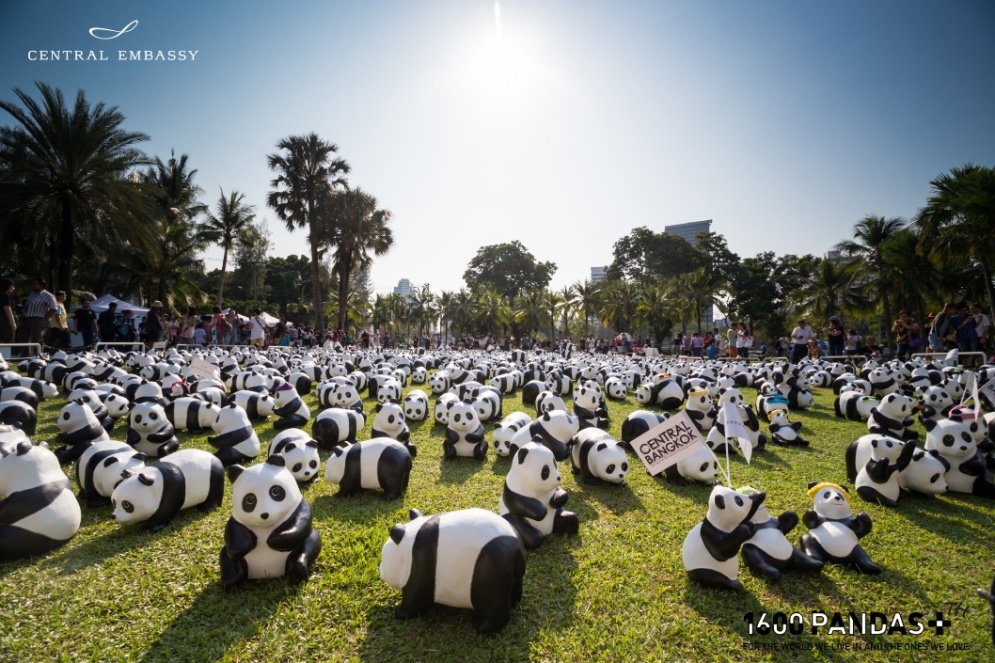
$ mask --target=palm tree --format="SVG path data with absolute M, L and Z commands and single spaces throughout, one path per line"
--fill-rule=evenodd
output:
M 944 273 L 929 256 L 918 251 L 919 238 L 911 228 L 905 228 L 899 232 L 886 244 L 884 256 L 888 271 L 888 281 L 892 283 L 900 307 L 913 311 L 916 319 L 920 325 L 925 323 L 924 302 L 940 298 Z M 919 225 L 918 218 L 915 223 Z
M 902 218 L 887 218 L 869 215 L 855 225 L 853 239 L 838 243 L 835 248 L 846 258 L 852 259 L 849 263 L 853 281 L 859 285 L 865 284 L 881 299 L 885 321 L 892 320 L 889 293 L 889 284 L 885 276 L 886 267 L 884 257 L 885 245 L 893 236 L 905 227 L 906 223 Z M 887 340 L 890 328 L 887 324 L 882 325 L 880 317 L 878 338 Z
M 643 284 L 636 294 L 636 300 L 632 318 L 634 323 L 640 326 L 646 325 L 659 346 L 663 347 L 666 334 L 672 325 L 671 317 L 674 312 L 675 299 L 671 288 L 661 282 L 650 281 Z
M 244 194 L 233 191 L 226 197 L 222 188 L 217 205 L 217 215 L 208 214 L 205 226 L 205 232 L 208 237 L 222 246 L 223 250 L 223 256 L 217 296 L 217 305 L 221 307 L 225 281 L 228 255 L 238 240 L 251 225 L 254 218 L 254 207 L 244 202 Z
M 923 252 L 940 258 L 945 262 L 960 262 L 966 259 L 973 260 L 980 266 L 988 300 L 989 312 L 995 311 L 995 288 L 992 283 L 995 248 L 995 168 L 967 164 L 931 181 L 932 194 L 919 218 L 920 238 L 919 246 Z
M 18 88 L 13 91 L 24 107 L 0 100 L 0 108 L 14 117 L 19 127 L 0 127 L 0 162 L 5 179 L 0 207 L 12 224 L 5 223 L 4 237 L 32 235 L 48 245 L 55 265 L 57 288 L 72 293 L 78 240 L 89 241 L 99 245 L 128 240 L 137 243 L 148 239 L 142 223 L 147 204 L 143 188 L 127 176 L 137 168 L 149 164 L 148 158 L 135 146 L 149 138 L 146 134 L 122 130 L 125 117 L 114 107 L 107 108 L 102 102 L 91 106 L 82 90 L 78 90 L 73 108 L 69 109 L 61 91 L 43 83 L 37 83 L 41 99 L 37 102 Z
M 514 320 L 521 328 L 525 336 L 538 331 L 542 326 L 546 310 L 544 302 L 545 291 L 538 289 L 530 289 L 525 291 L 516 299 L 514 313 Z
M 826 259 L 820 261 L 815 272 L 796 294 L 795 300 L 799 309 L 806 312 L 813 320 L 827 320 L 831 317 L 847 312 L 865 310 L 871 303 L 860 291 L 838 260 Z
M 589 336 L 589 326 L 590 318 L 595 316 L 600 302 L 600 295 L 601 291 L 600 284 L 587 280 L 575 282 L 572 286 L 577 298 L 577 302 L 581 313 L 584 319 L 585 329 L 585 336 Z
M 476 303 L 471 293 L 465 289 L 461 288 L 454 296 L 452 313 L 453 319 L 456 324 L 460 337 L 464 336 L 468 325 L 475 315 Z
M 505 331 L 510 318 L 511 310 L 506 298 L 490 286 L 484 286 L 477 298 L 476 319 L 479 330 L 484 333 L 493 333 L 497 335 L 498 329 Z
M 566 338 L 569 336 L 568 324 L 570 315 L 576 307 L 578 300 L 577 294 L 572 286 L 564 286 L 558 293 L 562 301 L 560 307 L 560 311 L 563 316 L 563 337 Z
M 692 310 L 692 314 L 696 321 L 698 334 L 702 332 L 701 325 L 703 309 L 714 305 L 723 306 L 719 293 L 723 287 L 720 279 L 712 272 L 702 266 L 692 271 L 684 273 L 677 278 L 677 286 L 683 299 L 687 300 Z
M 550 343 L 552 343 L 555 337 L 555 318 L 558 311 L 563 304 L 563 299 L 557 291 L 548 290 L 543 293 L 542 303 L 544 312 L 548 313 L 550 326 Z
M 616 332 L 631 331 L 638 298 L 638 291 L 634 283 L 622 280 L 610 282 L 605 288 L 600 310 L 598 314 L 603 323 L 611 324 Z
M 391 302 L 389 295 L 377 294 L 372 304 L 371 312 L 372 322 L 375 329 L 387 329 L 391 318 L 390 306 Z
M 443 345 L 447 344 L 449 318 L 452 313 L 455 296 L 452 291 L 441 291 L 436 298 L 436 305 L 440 319 L 440 338 Z
M 311 254 L 312 292 L 316 329 L 323 328 L 321 314 L 323 310 L 320 280 L 320 258 L 319 251 L 321 239 L 318 229 L 320 204 L 329 204 L 333 191 L 346 185 L 345 175 L 351 170 L 346 160 L 332 157 L 339 149 L 336 145 L 325 142 L 312 132 L 306 135 L 287 137 L 278 142 L 277 148 L 285 153 L 267 156 L 269 168 L 279 174 L 270 182 L 274 190 L 269 193 L 267 203 L 285 223 L 289 232 L 297 228 L 307 228 Z
M 338 278 L 338 301 L 342 303 L 348 300 L 349 280 L 355 270 L 369 266 L 374 255 L 381 256 L 389 250 L 393 242 L 392 230 L 387 225 L 392 214 L 387 210 L 379 209 L 376 198 L 357 188 L 335 194 L 327 210 L 327 215 L 322 214 L 321 224 L 328 224 L 317 233 L 334 248 L 334 271 Z M 338 316 L 338 323 L 340 328 L 345 324 L 346 308 L 340 305 Z

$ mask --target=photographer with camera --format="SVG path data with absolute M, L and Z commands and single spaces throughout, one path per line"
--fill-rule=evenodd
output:
M 905 361 L 909 353 L 917 351 L 921 346 L 922 342 L 919 333 L 919 324 L 912 318 L 907 310 L 900 310 L 898 319 L 893 324 L 891 331 L 896 334 L 897 348 L 897 355 L 900 360 Z

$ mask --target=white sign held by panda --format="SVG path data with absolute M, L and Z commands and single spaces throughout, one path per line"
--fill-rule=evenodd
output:
M 651 475 L 657 475 L 668 467 L 697 452 L 705 443 L 686 411 L 681 411 L 632 441 L 630 445 L 643 462 Z
M 220 373 L 217 367 L 210 363 L 202 359 L 197 358 L 193 358 L 190 363 L 189 368 L 189 372 L 199 378 L 206 379 L 220 379 Z
M 978 394 L 974 394 L 974 405 L 975 409 L 980 411 L 981 405 L 977 396 L 980 394 L 984 394 L 988 398 L 989 402 L 995 403 L 995 379 L 991 379 L 981 387 L 978 390 Z M 975 388 L 977 385 L 977 380 L 975 380 Z
M 750 462 L 753 449 L 749 430 L 744 423 L 737 407 L 730 403 L 725 403 L 722 408 L 726 438 L 736 438 L 739 446 L 748 464 Z

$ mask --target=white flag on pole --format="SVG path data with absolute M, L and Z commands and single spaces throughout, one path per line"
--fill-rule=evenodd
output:
M 725 430 L 725 435 L 727 439 L 735 437 L 747 463 L 751 460 L 753 446 L 750 437 L 750 432 L 744 423 L 737 407 L 730 403 L 725 403 L 722 408 Z

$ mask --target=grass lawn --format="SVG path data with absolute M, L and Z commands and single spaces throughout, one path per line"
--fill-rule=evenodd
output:
M 529 553 L 523 600 L 500 635 L 477 636 L 467 612 L 441 608 L 416 621 L 397 621 L 392 612 L 401 595 L 378 579 L 379 553 L 391 524 L 406 521 L 409 507 L 429 513 L 472 507 L 495 509 L 510 462 L 490 454 L 485 462 L 442 460 L 443 430 L 428 421 L 410 425 L 419 450 L 406 497 L 389 503 L 371 493 L 340 500 L 322 479 L 304 490 L 324 545 L 311 581 L 296 587 L 279 580 L 250 582 L 230 595 L 220 589 L 218 558 L 230 509 L 230 486 L 223 507 L 207 515 L 188 510 L 158 535 L 112 523 L 109 508 L 83 509 L 83 526 L 69 544 L 41 559 L 0 564 L 0 661 L 299 661 L 316 660 L 421 661 L 547 660 L 551 661 L 652 660 L 681 661 L 777 660 L 863 661 L 883 653 L 853 649 L 894 645 L 888 660 L 992 661 L 991 614 L 974 589 L 989 586 L 995 569 L 995 502 L 953 493 L 932 499 L 903 496 L 897 510 L 868 504 L 853 495 L 853 512 L 867 511 L 875 527 L 861 544 L 885 572 L 876 578 L 835 566 L 813 576 L 789 574 L 778 584 L 768 584 L 740 565 L 745 591 L 734 595 L 689 584 L 680 558 L 684 535 L 705 516 L 709 487 L 675 487 L 647 475 L 634 457 L 626 487 L 592 487 L 579 484 L 562 463 L 563 484 L 582 523 L 579 537 L 549 537 L 539 550 Z M 866 426 L 834 418 L 831 390 L 818 390 L 816 408 L 791 414 L 813 445 L 807 449 L 784 449 L 771 444 L 748 465 L 740 458 L 732 458 L 732 483 L 764 489 L 772 515 L 791 508 L 801 515 L 811 504 L 805 493 L 808 480 L 845 482 L 844 449 Z M 921 636 L 748 635 L 745 614 L 813 611 L 900 614 L 943 612 L 952 625 L 939 637 L 929 627 Z M 60 398 L 42 405 L 37 441 L 55 438 L 54 418 L 64 401 Z M 611 432 L 617 437 L 624 416 L 638 407 L 631 395 L 625 403 L 610 402 Z M 185 447 L 210 449 L 205 436 L 179 435 Z M 791 652 L 749 649 L 759 642 L 802 648 Z M 505 413 L 524 408 L 517 393 L 504 399 Z M 266 423 L 256 426 L 265 448 L 276 432 Z M 794 544 L 805 530 L 801 523 L 789 536 Z M 961 602 L 964 610 L 952 615 L 950 603 Z M 913 651 L 912 647 L 943 648 L 949 651 Z M 123 426 L 111 434 L 123 440 Z M 748 403 L 757 394 L 745 388 Z M 315 398 L 305 399 L 317 414 Z

